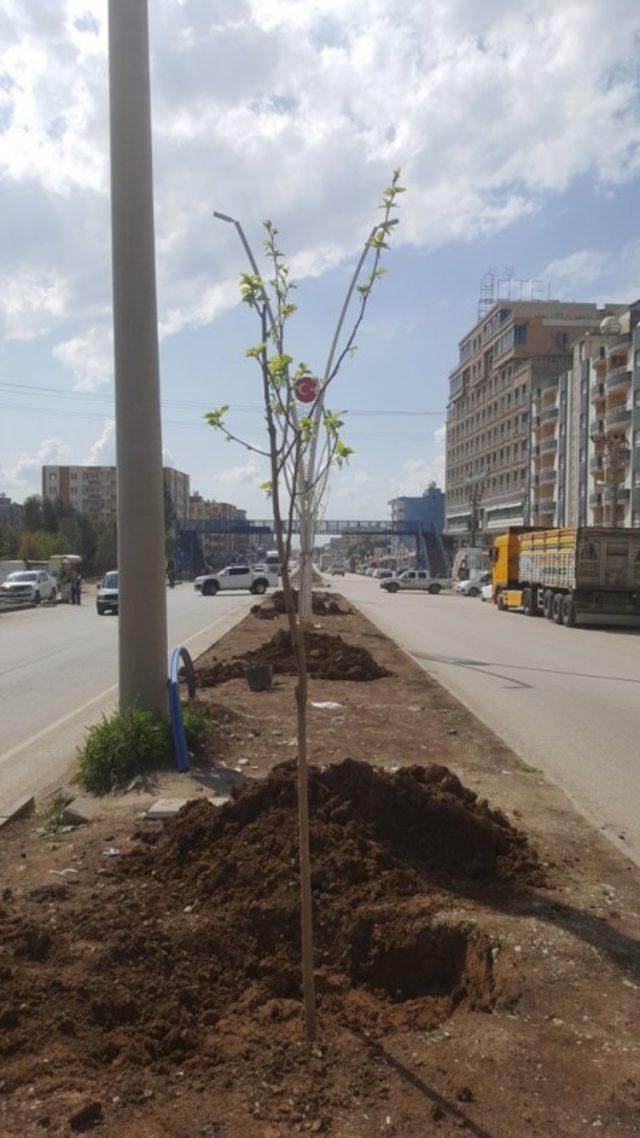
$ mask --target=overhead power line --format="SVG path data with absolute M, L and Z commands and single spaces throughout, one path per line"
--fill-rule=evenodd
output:
M 94 392 L 72 391 L 61 388 L 42 385 L 22 384 L 7 382 L 0 382 L 0 390 L 10 394 L 36 395 L 42 397 L 60 398 L 67 400 L 84 400 L 113 403 L 113 395 Z M 442 410 L 437 410 L 386 408 L 344 408 L 346 414 L 362 416 L 406 416 L 441 417 L 446 413 Z M 162 406 L 179 410 L 199 409 L 204 410 L 210 409 L 213 400 L 187 400 L 163 399 Z M 231 409 L 235 413 L 264 414 L 264 408 L 257 404 L 234 404 Z

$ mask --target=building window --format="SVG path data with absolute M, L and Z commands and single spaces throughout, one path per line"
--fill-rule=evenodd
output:
M 568 337 L 566 332 L 557 332 L 554 337 L 555 343 L 559 350 L 565 350 L 567 346 Z
M 526 324 L 515 324 L 513 331 L 513 343 L 521 345 L 526 343 Z

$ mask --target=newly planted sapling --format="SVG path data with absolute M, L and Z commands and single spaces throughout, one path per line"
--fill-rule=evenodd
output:
M 270 478 L 261 485 L 272 504 L 275 537 L 281 569 L 284 600 L 297 673 L 296 689 L 302 972 L 306 1038 L 310 1043 L 317 1037 L 317 1026 L 313 960 L 312 906 L 308 800 L 308 737 L 307 722 L 308 682 L 304 630 L 311 617 L 311 559 L 316 527 L 331 469 L 345 465 L 354 451 L 342 438 L 343 415 L 326 407 L 327 394 L 345 359 L 355 351 L 355 338 L 362 322 L 373 287 L 384 271 L 379 263 L 395 219 L 392 214 L 403 188 L 399 183 L 399 171 L 394 172 L 392 183 L 382 194 L 383 219 L 372 228 L 347 292 L 322 378 L 312 380 L 307 363 L 297 362 L 285 349 L 286 326 L 298 309 L 291 296 L 295 286 L 289 279 L 289 270 L 278 242 L 278 231 L 271 221 L 264 221 L 264 248 L 269 267 L 266 279 L 261 275 L 239 223 L 235 223 L 253 270 L 241 276 L 240 297 L 257 315 L 260 339 L 244 353 L 258 366 L 267 428 L 267 444 L 260 448 L 238 437 L 226 424 L 227 405 L 206 414 L 207 422 L 230 440 L 269 460 Z M 296 522 L 300 533 L 300 599 L 298 615 L 289 567 L 293 532 Z M 350 333 L 339 351 L 339 343 L 348 308 L 357 287 L 358 307 Z M 364 280 L 359 279 L 368 255 L 373 265 Z M 218 214 L 225 221 L 233 220 Z

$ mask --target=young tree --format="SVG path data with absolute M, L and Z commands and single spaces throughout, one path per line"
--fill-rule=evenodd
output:
M 396 219 L 392 216 L 400 192 L 399 171 L 395 171 L 390 187 L 384 191 L 382 203 L 383 219 L 374 226 L 359 262 L 342 311 L 323 378 L 313 379 L 305 362 L 296 363 L 285 347 L 285 331 L 297 308 L 290 297 L 295 286 L 289 279 L 289 270 L 277 241 L 278 231 L 269 220 L 264 225 L 266 236 L 263 243 L 271 272 L 266 281 L 261 275 L 241 230 L 237 225 L 254 271 L 241 275 L 241 298 L 258 316 L 261 339 L 245 352 L 258 366 L 267 428 L 268 448 L 260 448 L 241 439 L 226 426 L 227 405 L 205 415 L 208 422 L 231 440 L 269 460 L 270 477 L 263 487 L 272 501 L 275 537 L 281 566 L 284 599 L 297 676 L 295 693 L 297 716 L 298 801 L 302 971 L 306 1040 L 312 1043 L 317 1034 L 313 955 L 311 876 L 309 834 L 307 705 L 308 683 L 302 595 L 298 614 L 289 567 L 294 519 L 298 515 L 301 533 L 301 587 L 307 567 L 310 573 L 317 503 L 322 500 L 331 468 L 344 466 L 353 450 L 341 439 L 342 415 L 327 408 L 326 396 L 345 359 L 352 352 L 374 283 L 382 275 L 381 258 Z M 337 346 L 347 307 L 357 284 L 360 303 L 349 335 L 338 353 Z M 373 261 L 369 272 L 359 285 L 358 279 L 368 253 Z
M 23 504 L 23 527 L 27 532 L 32 533 L 42 529 L 43 524 L 42 501 L 38 495 L 31 495 L 26 498 Z

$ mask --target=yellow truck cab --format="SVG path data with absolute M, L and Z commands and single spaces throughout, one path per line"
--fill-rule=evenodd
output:
M 493 596 L 494 601 L 500 609 L 508 608 L 515 609 L 522 607 L 522 590 L 520 586 L 520 535 L 524 532 L 529 532 L 529 527 L 513 527 L 495 538 L 492 559 L 492 574 Z

